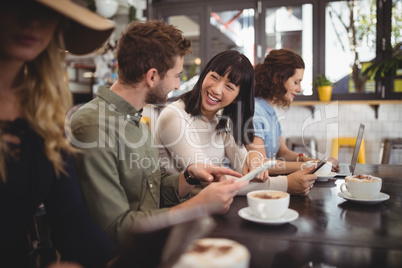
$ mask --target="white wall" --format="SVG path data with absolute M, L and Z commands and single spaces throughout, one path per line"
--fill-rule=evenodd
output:
M 295 137 L 303 135 L 306 137 L 313 137 L 317 140 L 318 152 L 331 154 L 331 148 L 332 138 L 337 137 L 356 137 L 360 122 L 366 126 L 364 135 L 366 155 L 366 163 L 370 163 L 375 164 L 379 163 L 379 156 L 381 143 L 383 138 L 402 138 L 402 104 L 381 104 L 378 110 L 378 119 L 376 119 L 374 110 L 370 105 L 362 104 L 357 104 L 339 105 L 336 101 L 328 105 L 317 105 L 314 118 L 310 109 L 304 106 L 290 106 L 289 111 L 280 110 L 276 109 L 282 128 L 282 137 L 286 140 L 287 137 Z M 340 148 L 338 159 L 342 162 L 350 162 L 351 150 Z M 392 159 L 394 163 L 402 164 L 402 158 L 395 154 Z
M 402 138 L 402 104 L 380 104 L 378 111 L 378 119 L 375 118 L 375 111 L 370 105 L 362 104 L 355 104 L 339 105 L 336 101 L 328 105 L 316 105 L 313 119 L 312 112 L 308 106 L 290 106 L 289 110 L 275 109 L 281 123 L 282 131 L 282 136 L 285 140 L 289 137 L 312 137 L 316 140 L 318 152 L 322 154 L 331 154 L 331 149 L 332 139 L 336 137 L 356 137 L 360 123 L 365 124 L 365 131 L 364 136 L 366 156 L 366 163 L 375 164 L 381 163 L 379 159 L 381 143 L 384 138 Z M 159 109 L 151 105 L 147 105 L 144 109 L 143 116 L 148 116 L 151 120 L 151 132 L 155 127 L 155 123 L 159 115 Z M 341 163 L 349 163 L 351 158 L 352 149 L 340 148 L 338 158 Z M 391 164 L 402 164 L 402 149 L 398 149 L 391 157 Z

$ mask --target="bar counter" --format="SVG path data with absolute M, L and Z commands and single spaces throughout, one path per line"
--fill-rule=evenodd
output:
M 291 196 L 289 208 L 298 212 L 299 216 L 296 220 L 277 226 L 264 225 L 245 220 L 237 214 L 240 209 L 247 207 L 246 197 L 242 196 L 236 197 L 229 211 L 223 215 L 215 216 L 216 227 L 208 237 L 225 238 L 234 240 L 246 246 L 251 253 L 250 268 L 275 267 L 402 267 L 402 165 L 378 165 L 358 164 L 355 174 L 368 174 L 382 178 L 383 182 L 381 192 L 390 195 L 389 199 L 383 202 L 369 205 L 348 201 L 337 195 L 340 191 L 340 185 L 344 182 L 344 178 L 338 178 L 334 181 L 316 182 L 307 197 L 297 196 Z

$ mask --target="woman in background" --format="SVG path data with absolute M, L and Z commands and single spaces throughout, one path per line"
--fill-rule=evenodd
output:
M 300 170 L 302 164 L 307 161 L 316 159 L 310 158 L 303 154 L 299 154 L 289 149 L 286 144 L 282 136 L 281 126 L 275 111 L 273 107 L 287 108 L 293 100 L 297 94 L 302 94 L 301 82 L 303 78 L 305 66 L 303 59 L 297 54 L 292 51 L 285 49 L 271 50 L 262 63 L 255 66 L 255 111 L 253 121 L 255 132 L 255 137 L 253 143 L 248 146 L 248 150 L 254 150 L 259 152 L 265 157 L 269 159 L 278 159 L 279 163 L 274 167 L 269 170 L 270 174 L 288 174 Z M 287 180 L 289 187 L 298 186 L 299 182 Z M 338 162 L 332 158 L 331 161 L 335 170 L 338 166 Z
M 48 0 L 19 0 L 3 2 L 0 11 L 0 202 L 0 267 L 29 267 L 27 227 L 39 205 L 44 203 L 54 245 L 63 260 L 73 261 L 87 267 L 103 267 L 115 254 L 115 248 L 89 216 L 85 208 L 76 176 L 73 161 L 73 150 L 64 134 L 64 123 L 67 112 L 72 107 L 71 94 L 64 79 L 65 71 L 64 61 L 66 49 L 75 54 L 85 54 L 93 51 L 105 41 L 114 29 L 114 24 L 67 0 L 52 1 Z
M 254 96 L 253 92 L 254 76 L 254 70 L 247 57 L 234 50 L 229 50 L 218 54 L 209 61 L 201 73 L 199 79 L 193 89 L 181 96 L 179 100 L 167 106 L 161 113 L 157 120 L 155 132 L 155 139 L 159 146 L 159 154 L 161 163 L 169 173 L 181 172 L 188 165 L 196 163 L 222 164 L 226 157 L 229 161 L 231 168 L 241 173 L 245 174 L 261 164 L 262 158 L 260 153 L 253 151 L 247 152 L 246 146 L 252 142 L 254 137 L 252 122 L 254 111 Z M 238 194 L 243 194 L 256 189 L 273 189 L 285 191 L 288 189 L 286 176 L 268 177 L 268 171 L 256 178 L 259 182 L 252 183 L 240 190 Z M 316 178 L 316 175 L 306 175 L 308 169 L 288 175 L 292 178 L 300 178 L 304 183 L 300 190 L 294 193 L 305 195 Z

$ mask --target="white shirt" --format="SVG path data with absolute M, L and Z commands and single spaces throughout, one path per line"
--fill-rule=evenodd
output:
M 218 115 L 210 120 L 203 116 L 195 117 L 186 112 L 183 101 L 179 100 L 165 107 L 158 118 L 155 129 L 155 139 L 159 152 L 159 158 L 161 165 L 165 167 L 167 172 L 170 174 L 181 172 L 190 164 L 200 163 L 221 165 L 225 158 L 228 158 L 232 169 L 242 174 L 243 163 L 247 153 L 246 147 L 239 147 L 236 143 L 233 136 L 230 132 L 222 131 L 216 131 L 216 127 L 219 121 Z M 279 176 L 277 177 L 271 177 L 264 183 L 251 183 L 240 191 L 239 194 L 246 194 L 246 192 L 257 189 L 271 189 L 287 191 L 287 180 L 286 176 Z

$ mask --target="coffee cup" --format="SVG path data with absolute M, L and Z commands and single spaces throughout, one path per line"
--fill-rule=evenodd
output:
M 253 214 L 257 217 L 263 219 L 269 220 L 279 218 L 284 215 L 288 208 L 290 198 L 288 193 L 280 191 L 272 190 L 260 190 L 256 191 L 252 191 L 247 194 L 247 199 L 248 205 Z
M 325 176 L 330 174 L 332 169 L 332 163 L 330 162 L 326 162 L 323 166 L 316 171 L 315 174 L 319 176 Z M 310 160 L 312 161 L 308 161 L 302 164 L 301 169 L 309 168 L 313 166 L 316 167 L 317 167 L 318 161 L 314 160 Z
M 353 176 L 349 176 L 345 177 L 345 183 L 342 183 L 340 188 L 343 194 L 350 197 L 360 199 L 372 199 L 379 195 L 382 185 L 382 181 L 380 178 L 369 175 L 355 175 Z
M 308 168 L 312 167 L 312 166 L 316 167 L 318 163 L 318 161 L 316 160 L 312 160 L 308 161 L 304 163 L 301 165 L 301 169 Z
M 232 240 L 221 238 L 203 238 L 194 241 L 184 253 L 172 267 L 175 268 L 223 268 L 221 267 L 230 268 L 245 268 L 249 267 L 250 257 L 250 252 L 244 245 Z
M 315 173 L 317 176 L 325 176 L 330 174 L 332 169 L 332 163 L 330 162 L 326 162 L 322 167 L 318 169 Z

